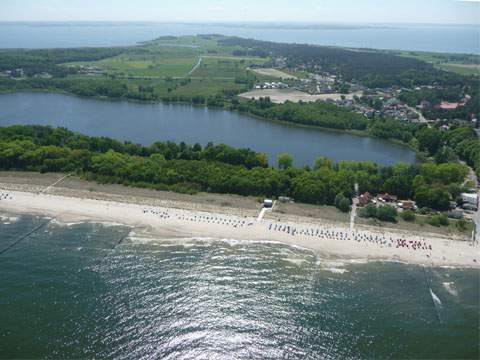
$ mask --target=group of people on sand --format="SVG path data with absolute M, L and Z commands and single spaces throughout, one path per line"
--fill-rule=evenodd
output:
M 319 227 L 309 227 L 307 228 L 278 222 L 262 221 L 257 224 L 266 226 L 267 231 L 285 233 L 294 236 L 304 236 L 319 239 L 345 241 L 354 241 L 360 243 L 372 244 L 382 248 L 385 247 L 399 249 L 405 249 L 411 251 L 422 251 L 427 252 L 426 257 L 430 258 L 432 249 L 432 245 L 427 243 L 423 238 L 420 239 L 408 240 L 404 238 L 394 238 L 381 234 L 374 234 L 366 232 L 343 230 L 337 228 Z M 209 214 L 206 213 L 202 215 L 198 214 L 194 215 L 187 212 L 153 208 L 143 210 L 143 214 L 153 215 L 157 216 L 161 219 L 169 219 L 201 223 L 217 224 L 237 228 L 254 225 L 254 220 L 246 217 L 242 218 L 228 215 L 224 216 Z M 0 193 L 0 198 L 5 198 L 5 194 Z M 478 262 L 474 258 L 473 262 Z
M 403 248 L 414 251 L 419 250 L 432 251 L 432 246 L 426 243 L 424 239 L 418 240 L 395 239 L 390 236 L 353 231 L 353 232 L 347 230 L 343 231 L 335 228 L 321 227 L 311 227 L 307 228 L 278 222 L 261 222 L 262 225 L 266 225 L 268 231 L 277 232 L 282 232 L 294 236 L 305 236 L 319 239 L 345 241 L 353 241 L 361 243 L 368 243 L 376 245 L 380 247 L 399 248 Z M 185 212 L 168 210 L 164 209 L 147 208 L 143 210 L 143 214 L 154 215 L 163 220 L 170 219 L 193 222 L 215 224 L 237 228 L 254 225 L 254 221 L 246 217 L 242 218 L 231 216 L 223 216 L 204 213 L 203 215 L 198 214 L 194 215 Z
M 432 245 L 427 245 L 425 241 L 415 240 L 395 239 L 383 235 L 358 232 L 342 231 L 337 229 L 321 228 L 298 228 L 292 225 L 277 223 L 278 224 L 270 223 L 267 230 L 272 231 L 283 232 L 294 236 L 299 235 L 312 237 L 321 239 L 338 240 L 346 241 L 350 240 L 358 242 L 370 243 L 375 244 L 381 247 L 388 247 L 403 248 L 416 250 L 420 250 L 432 251 Z
M 13 200 L 13 196 L 11 194 L 4 192 L 0 192 L 0 200 Z
M 246 217 L 242 219 L 227 216 L 211 215 L 193 215 L 189 214 L 187 215 L 180 213 L 176 213 L 172 211 L 151 209 L 144 209 L 143 212 L 145 214 L 155 215 L 160 217 L 160 219 L 171 219 L 194 222 L 201 223 L 206 223 L 222 225 L 229 226 L 236 228 L 253 225 L 253 221 L 248 221 Z
M 427 245 L 425 241 L 414 240 L 398 239 L 397 238 L 396 248 L 402 248 L 413 249 L 414 251 L 419 250 L 432 250 L 432 246 L 431 245 Z

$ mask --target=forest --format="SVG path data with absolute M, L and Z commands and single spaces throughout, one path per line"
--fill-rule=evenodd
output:
M 272 58 L 281 57 L 287 58 L 288 67 L 306 67 L 307 71 L 319 70 L 337 74 L 345 81 L 359 81 L 369 88 L 383 88 L 392 86 L 411 87 L 422 85 L 446 85 L 450 86 L 463 84 L 465 78 L 456 74 L 436 69 L 429 63 L 413 58 L 403 57 L 388 53 L 368 50 L 351 50 L 343 48 L 301 44 L 288 44 L 233 37 L 228 37 L 218 41 L 225 46 L 240 46 L 253 52 L 261 50 L 268 53 Z
M 74 172 L 87 179 L 103 183 L 113 183 L 194 194 L 198 191 L 256 196 L 290 196 L 300 202 L 315 204 L 339 205 L 343 197 L 350 201 L 354 194 L 354 183 L 358 183 L 360 192 L 368 191 L 373 194 L 384 192 L 397 195 L 402 199 L 413 198 L 420 207 L 442 211 L 449 210 L 451 201 L 456 201 L 463 190 L 462 183 L 468 171 L 467 167 L 456 162 L 413 164 L 400 163 L 390 167 L 381 167 L 371 162 L 344 161 L 336 164 L 326 158 L 319 158 L 313 168 L 294 168 L 289 161 L 278 168 L 269 167 L 266 155 L 246 149 L 235 149 L 225 145 L 193 145 L 157 142 L 149 146 L 143 146 L 127 142 L 122 142 L 106 137 L 93 137 L 75 133 L 63 128 L 55 128 L 40 126 L 17 126 L 0 128 L 0 170 L 23 170 L 45 172 Z M 464 135 L 459 131 L 448 138 L 451 144 L 456 144 L 466 152 L 472 151 L 469 146 L 459 139 Z
M 28 77 L 45 72 L 58 77 L 62 77 L 72 73 L 72 70 L 58 65 L 64 63 L 78 61 L 95 61 L 115 56 L 125 51 L 125 48 L 74 48 L 70 49 L 45 49 L 23 50 L 19 49 L 9 50 L 0 50 L 0 71 L 16 69 L 22 69 Z

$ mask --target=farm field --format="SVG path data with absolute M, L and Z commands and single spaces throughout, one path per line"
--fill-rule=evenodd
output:
M 277 69 L 269 68 L 258 68 L 256 69 L 250 69 L 254 72 L 258 74 L 282 79 L 282 80 L 291 79 L 297 79 L 297 77 L 291 74 L 281 71 Z
M 159 96 L 201 96 L 208 97 L 224 92 L 231 92 L 238 93 L 246 90 L 256 81 L 272 81 L 273 77 L 257 74 L 247 69 L 252 66 L 260 66 L 266 63 L 270 59 L 250 56 L 236 56 L 232 54 L 241 47 L 235 46 L 222 46 L 219 41 L 222 37 L 212 36 L 163 37 L 147 42 L 135 47 L 127 47 L 124 52 L 116 56 L 96 61 L 85 61 L 65 63 L 64 67 L 82 67 L 87 69 L 85 74 L 72 75 L 69 79 L 83 80 L 88 81 L 114 78 L 119 80 L 123 79 L 130 89 L 136 89 L 148 87 L 153 88 L 154 93 Z
M 431 63 L 437 68 L 443 70 L 453 72 L 462 75 L 480 75 L 480 56 L 471 54 L 458 54 L 440 53 L 418 52 L 411 52 L 403 51 L 401 52 L 396 52 L 398 55 L 415 58 L 419 60 Z

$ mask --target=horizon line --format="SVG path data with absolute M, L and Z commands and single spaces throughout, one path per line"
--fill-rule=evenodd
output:
M 0 20 L 0 23 L 139 23 L 162 24 L 276 24 L 305 25 L 451 25 L 477 26 L 480 24 L 478 23 L 446 22 L 400 22 L 396 21 L 388 22 L 369 22 L 357 21 L 353 22 L 349 21 L 341 22 L 328 21 L 322 22 L 308 21 L 272 20 L 267 21 L 253 20 L 88 20 L 84 19 L 66 20 Z

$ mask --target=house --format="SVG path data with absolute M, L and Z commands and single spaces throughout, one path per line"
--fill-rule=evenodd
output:
M 464 217 L 464 211 L 461 209 L 455 209 L 448 212 L 448 217 L 454 219 L 463 219 Z
M 378 200 L 387 203 L 395 203 L 398 201 L 398 197 L 394 195 L 391 195 L 387 193 L 385 194 L 380 194 L 377 196 Z
M 452 103 L 443 101 L 439 106 L 440 109 L 445 110 L 455 110 L 459 105 L 459 103 Z
M 266 208 L 272 208 L 273 206 L 273 200 L 267 199 L 265 199 L 263 203 L 263 207 Z
M 365 192 L 364 194 L 360 195 L 359 200 L 359 204 L 360 206 L 364 206 L 368 204 L 372 199 L 372 197 L 369 192 Z
M 418 208 L 417 207 L 415 203 L 416 202 L 410 201 L 402 201 L 399 203 L 399 207 L 404 210 L 410 210 L 414 211 Z
M 461 196 L 462 200 L 464 204 L 469 204 L 478 207 L 478 194 L 474 193 L 462 193 Z

